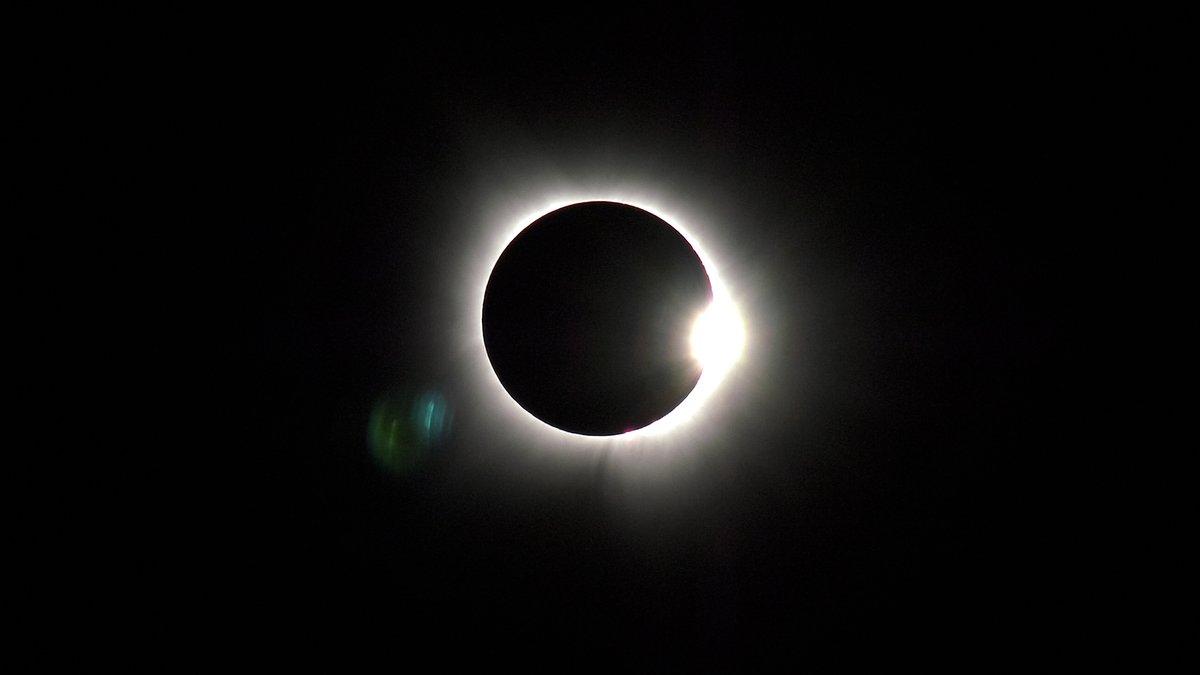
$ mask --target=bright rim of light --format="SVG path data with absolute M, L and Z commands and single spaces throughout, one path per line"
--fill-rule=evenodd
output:
M 485 215 L 505 224 L 477 248 L 468 278 L 470 316 L 463 318 L 471 326 L 465 355 L 476 375 L 479 404 L 508 426 L 506 435 L 536 444 L 586 448 L 663 446 L 697 441 L 713 430 L 718 390 L 738 361 L 744 343 L 744 330 L 735 299 L 722 274 L 723 267 L 697 234 L 706 228 L 692 226 L 697 217 L 683 218 L 684 209 L 671 208 L 668 200 L 635 191 L 573 190 L 542 201 L 534 208 L 519 209 L 511 202 L 495 206 Z M 513 400 L 500 382 L 486 354 L 482 331 L 482 307 L 488 281 L 499 257 L 517 235 L 542 216 L 571 204 L 592 201 L 606 201 L 629 205 L 652 213 L 672 226 L 690 243 L 704 266 L 712 288 L 713 298 L 708 309 L 699 320 L 699 325 L 714 329 L 693 333 L 694 345 L 702 345 L 699 357 L 703 370 L 695 388 L 673 411 L 647 426 L 616 436 L 585 436 L 558 429 L 538 419 Z

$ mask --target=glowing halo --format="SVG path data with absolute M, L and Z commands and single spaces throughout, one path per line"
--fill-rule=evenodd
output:
M 481 316 L 487 284 L 497 260 L 516 236 L 543 215 L 572 204 L 591 201 L 606 201 L 626 204 L 652 213 L 672 226 L 690 243 L 704 266 L 712 288 L 713 298 L 707 314 L 718 312 L 724 321 L 736 321 L 736 346 L 741 353 L 743 323 L 734 294 L 726 283 L 721 262 L 706 246 L 699 218 L 682 216 L 686 209 L 672 207 L 672 201 L 659 197 L 648 197 L 639 191 L 595 189 L 557 192 L 555 196 L 521 204 L 510 201 L 489 210 L 486 219 L 501 225 L 478 240 L 464 283 L 462 305 L 469 314 L 460 320 L 460 329 L 466 328 L 464 355 L 479 404 L 507 425 L 508 435 L 543 446 L 591 449 L 664 447 L 698 440 L 712 430 L 721 387 L 738 359 L 734 356 L 712 362 L 704 362 L 705 367 L 694 389 L 677 407 L 660 419 L 642 428 L 614 436 L 587 436 L 560 430 L 538 419 L 519 405 L 503 387 L 487 356 L 483 336 Z

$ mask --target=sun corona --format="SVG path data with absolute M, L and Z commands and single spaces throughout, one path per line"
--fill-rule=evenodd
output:
M 545 200 L 533 208 L 514 209 L 508 204 L 509 217 L 496 219 L 501 223 L 486 240 L 489 245 L 477 253 L 469 291 L 471 312 L 469 341 L 475 381 L 481 397 L 500 421 L 506 422 L 511 434 L 544 444 L 574 447 L 634 447 L 659 446 L 688 440 L 702 434 L 713 422 L 713 407 L 722 384 L 743 358 L 746 341 L 745 327 L 732 290 L 726 283 L 722 263 L 707 247 L 697 228 L 668 205 L 668 201 L 606 191 L 578 191 L 571 194 Z M 707 308 L 697 314 L 688 337 L 691 354 L 703 368 L 699 379 L 690 394 L 668 414 L 644 427 L 614 436 L 591 436 L 576 434 L 550 426 L 521 407 L 505 390 L 492 367 L 484 347 L 482 311 L 486 289 L 492 270 L 507 247 L 527 227 L 545 215 L 569 205 L 590 201 L 605 201 L 632 206 L 653 214 L 669 224 L 687 240 L 703 264 L 711 285 L 712 299 Z

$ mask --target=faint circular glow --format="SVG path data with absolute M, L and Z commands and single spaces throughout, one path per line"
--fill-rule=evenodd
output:
M 553 196 L 538 199 L 501 201 L 498 197 L 481 217 L 497 224 L 475 248 L 463 289 L 469 314 L 463 318 L 466 357 L 476 386 L 479 404 L 508 424 L 507 435 L 540 445 L 586 448 L 624 448 L 673 446 L 701 440 L 719 424 L 720 386 L 740 360 L 746 334 L 734 291 L 727 285 L 721 260 L 707 247 L 704 233 L 716 229 L 702 218 L 661 193 L 652 195 L 645 189 L 616 188 L 558 189 Z M 520 232 L 546 214 L 572 204 L 591 201 L 607 201 L 625 204 L 653 213 L 679 231 L 692 246 L 704 266 L 712 288 L 713 300 L 700 323 L 704 370 L 694 389 L 683 402 L 662 418 L 640 429 L 614 436 L 585 436 L 554 428 L 533 416 L 512 399 L 500 382 L 485 352 L 482 328 L 482 308 L 488 280 L 500 255 Z

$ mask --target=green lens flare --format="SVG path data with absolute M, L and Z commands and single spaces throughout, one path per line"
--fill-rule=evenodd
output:
M 436 390 L 426 390 L 415 396 L 394 392 L 381 396 L 374 405 L 368 423 L 368 445 L 371 455 L 382 468 L 397 473 L 409 471 L 419 464 L 428 454 L 430 450 L 443 442 L 448 434 L 451 417 L 450 407 L 445 397 Z

